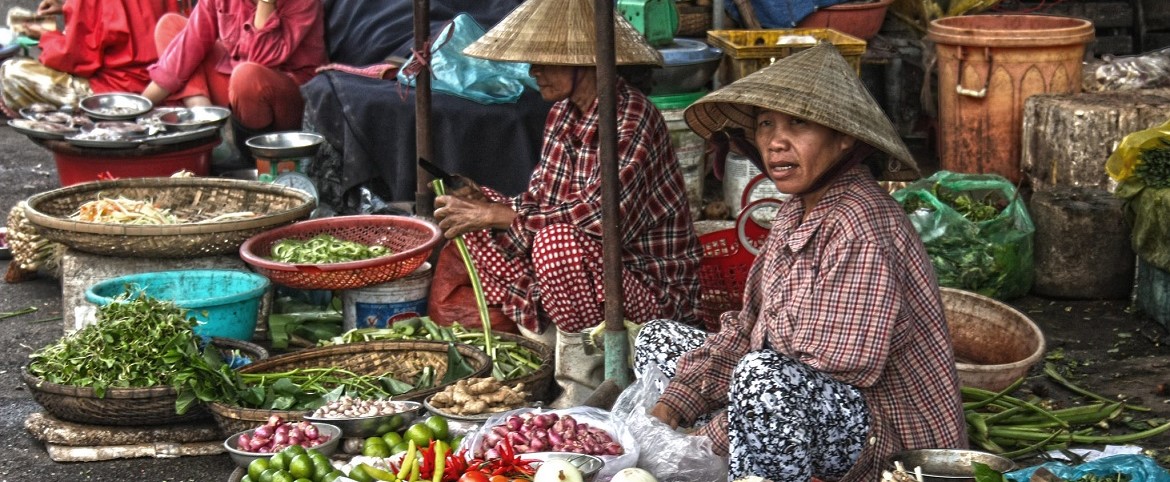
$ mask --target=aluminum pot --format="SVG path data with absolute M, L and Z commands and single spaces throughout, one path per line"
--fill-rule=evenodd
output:
M 1015 463 L 1009 459 L 996 455 L 980 451 L 956 449 L 920 449 L 903 451 L 891 456 L 883 468 L 893 471 L 899 461 L 907 472 L 913 474 L 916 467 L 921 467 L 924 482 L 975 482 L 972 462 L 979 462 L 987 465 L 992 469 L 1001 473 L 1010 471 L 1015 468 Z

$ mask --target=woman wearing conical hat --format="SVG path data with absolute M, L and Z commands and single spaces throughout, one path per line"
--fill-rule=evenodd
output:
M 874 176 L 901 169 L 917 170 L 914 161 L 891 124 L 842 56 L 830 44 L 821 44 L 781 60 L 699 100 L 684 113 L 689 126 L 699 134 L 751 158 L 789 198 L 778 211 L 769 236 L 750 271 L 741 311 L 723 313 L 720 332 L 709 334 L 667 321 L 652 322 L 641 329 L 635 347 L 635 370 L 642 374 L 652 362 L 673 378 L 651 413 L 670 425 L 694 426 L 697 420 L 711 420 L 695 432 L 710 437 L 717 452 L 729 454 L 730 478 L 758 476 L 777 481 L 837 480 L 878 481 L 883 459 L 903 449 L 965 447 L 966 437 L 952 346 L 935 277 L 924 247 L 900 206 L 877 183 Z
M 598 157 L 598 122 L 593 0 L 528 0 L 463 52 L 470 56 L 500 61 L 527 62 L 545 100 L 555 102 L 546 120 L 541 159 L 531 176 L 527 191 L 510 200 L 478 185 L 436 199 L 435 216 L 447 239 L 463 234 L 481 276 L 488 302 L 501 305 L 511 319 L 530 331 L 541 333 L 552 324 L 564 332 L 579 332 L 603 322 L 601 182 L 601 161 Z M 618 78 L 616 88 L 622 256 L 622 284 L 626 318 L 638 323 L 664 317 L 695 323 L 694 304 L 698 296 L 697 272 L 700 250 L 690 217 L 683 179 L 664 119 L 642 93 Z M 615 15 L 615 44 L 617 65 L 662 65 L 662 57 L 622 17 Z

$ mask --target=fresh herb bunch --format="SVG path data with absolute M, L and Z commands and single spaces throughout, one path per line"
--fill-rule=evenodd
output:
M 1170 143 L 1163 139 L 1159 139 L 1160 145 L 1155 147 L 1141 150 L 1138 156 L 1139 161 L 1134 168 L 1135 175 L 1139 176 L 1147 187 L 1162 188 L 1170 187 Z
M 103 397 L 108 388 L 141 388 L 173 384 L 176 368 L 192 357 L 201 357 L 196 335 L 192 332 L 196 319 L 186 317 L 186 312 L 172 302 L 159 300 L 142 293 L 132 298 L 130 294 L 121 294 L 112 302 L 97 309 L 97 322 L 87 326 L 32 354 L 28 368 L 31 373 L 49 382 L 62 385 L 93 388 L 99 397 Z
M 937 181 L 931 188 L 931 193 L 938 199 L 951 207 L 972 222 L 980 222 L 994 219 L 1007 205 L 1006 200 L 998 199 L 998 192 L 989 192 L 980 199 L 976 199 L 969 193 L 958 193 L 941 185 Z M 919 210 L 934 211 L 934 206 L 919 196 L 911 196 L 906 198 L 902 204 L 905 212 L 911 214 Z

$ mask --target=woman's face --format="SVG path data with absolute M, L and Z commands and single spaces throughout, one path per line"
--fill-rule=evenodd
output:
M 532 64 L 529 73 L 536 81 L 543 99 L 550 102 L 556 102 L 567 98 L 573 93 L 573 77 L 575 73 L 575 68 L 571 66 L 546 65 Z
M 766 173 L 782 193 L 804 193 L 836 162 L 853 146 L 855 139 L 819 124 L 770 110 L 760 110 L 756 117 L 755 142 L 761 154 Z M 819 198 L 819 193 L 805 193 L 815 195 Z

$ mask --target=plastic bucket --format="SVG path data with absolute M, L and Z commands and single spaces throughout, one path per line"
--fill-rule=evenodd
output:
M 1083 19 L 1041 15 L 973 15 L 938 19 L 931 22 L 926 39 L 934 42 L 937 55 L 939 110 L 938 143 L 941 169 L 955 172 L 999 174 L 1015 183 L 1021 179 L 1020 160 L 1022 113 L 1025 100 L 1032 95 L 1046 93 L 1075 93 L 1081 91 L 1081 72 L 1086 43 L 1094 37 L 1093 23 Z
M 393 281 L 357 289 L 345 290 L 341 293 L 343 308 L 343 328 L 348 331 L 357 328 L 385 328 L 396 321 L 426 315 L 428 299 L 433 272 L 430 263 L 425 263 L 409 275 Z
M 687 107 L 707 93 L 703 90 L 690 93 L 650 96 L 650 99 L 661 112 L 671 136 L 672 147 L 677 157 L 682 174 L 692 217 L 692 219 L 698 219 L 703 203 L 703 197 L 705 170 L 705 154 L 706 148 L 704 139 L 689 128 L 684 119 L 684 112 Z
M 101 307 L 112 302 L 115 297 L 126 292 L 128 285 L 135 294 L 141 292 L 158 299 L 173 301 L 179 306 L 188 310 L 187 316 L 196 318 L 200 323 L 194 329 L 195 333 L 202 336 L 231 338 L 246 341 L 252 339 L 261 307 L 261 302 L 270 285 L 269 280 L 262 276 L 242 271 L 228 270 L 178 270 L 135 274 L 112 278 L 88 287 L 85 294 L 86 300 Z
M 212 151 L 220 142 L 220 138 L 216 135 L 212 141 L 203 144 L 177 149 L 171 146 L 150 146 L 131 149 L 104 149 L 82 148 L 54 143 L 50 143 L 56 165 L 61 187 L 99 180 L 99 176 L 107 174 L 115 178 L 166 177 L 184 169 L 198 176 L 209 175 Z

